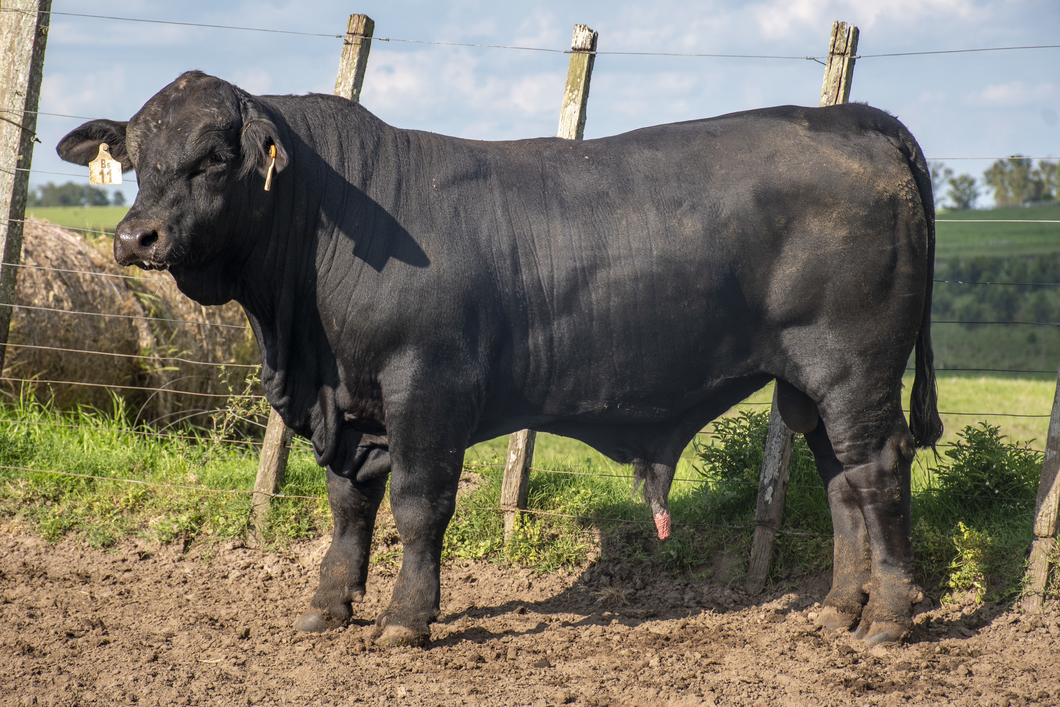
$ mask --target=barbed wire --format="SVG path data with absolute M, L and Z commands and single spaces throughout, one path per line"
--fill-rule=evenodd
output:
M 1030 219 L 1006 220 L 996 219 L 940 219 L 936 218 L 936 223 L 980 223 L 1001 224 L 1024 223 L 1039 223 L 1060 224 L 1060 220 Z
M 52 351 L 85 355 L 96 355 L 114 357 L 135 359 L 154 362 L 159 361 L 174 362 L 223 368 L 238 368 L 255 369 L 260 368 L 260 364 L 244 364 L 193 360 L 175 356 L 132 354 L 91 350 L 72 349 L 20 343 L 6 343 L 7 347 Z
M 1046 327 L 1053 328 L 1060 327 L 1060 323 L 1048 323 L 1020 321 L 996 321 L 992 320 L 988 321 L 932 320 L 931 324 L 952 325 L 976 326 L 993 325 L 1031 326 L 1038 327 Z
M 6 424 L 10 426 L 29 425 L 41 427 L 109 433 L 128 434 L 145 437 L 204 443 L 232 444 L 253 447 L 261 447 L 263 442 L 254 440 L 226 439 L 216 439 L 190 434 L 184 434 L 155 431 L 148 429 L 135 428 L 131 429 L 125 428 L 106 427 L 95 425 L 84 425 L 38 420 L 26 420 L 0 420 L 0 424 Z M 217 411 L 201 410 L 194 414 L 209 414 Z
M 192 491 L 197 492 L 236 495 L 257 495 L 283 499 L 303 499 L 319 501 L 324 497 L 316 496 L 272 493 L 261 491 L 234 489 L 218 489 L 200 486 L 169 484 L 132 479 L 78 473 L 10 465 L 0 465 L 0 469 L 4 469 L 69 477 L 140 485 L 157 488 Z
M 52 385 L 65 385 L 73 387 L 89 387 L 157 393 L 161 392 L 199 397 L 218 398 L 229 398 L 234 396 L 228 393 L 208 393 L 166 388 L 154 388 L 142 386 L 123 385 L 63 380 L 50 380 L 33 378 L 29 379 L 4 376 L 1 380 L 13 383 L 25 384 L 34 386 L 43 384 Z M 238 397 L 249 399 L 264 399 L 263 395 L 243 395 Z
M 938 279 L 934 279 L 933 283 L 949 284 L 972 285 L 996 285 L 1009 286 L 1032 287 L 1060 287 L 1060 283 L 1026 282 L 1003 282 L 981 281 L 948 280 Z
M 132 315 L 74 310 L 68 310 L 20 304 L 1 306 L 11 306 L 17 309 L 22 309 L 34 311 L 40 311 L 64 314 L 137 320 L 169 323 L 188 324 L 196 326 L 210 326 L 234 329 L 245 329 L 246 325 L 237 325 L 205 321 L 203 322 L 153 317 L 144 315 Z
M 139 485 L 159 489 L 177 490 L 213 494 L 263 496 L 272 499 L 298 499 L 322 502 L 326 500 L 326 496 L 315 496 L 259 491 L 248 489 L 221 489 L 183 484 L 173 484 L 124 478 L 12 465 L 0 465 L 0 469 L 109 482 Z M 514 512 L 547 517 L 565 518 L 582 522 L 628 524 L 654 524 L 652 519 L 620 518 L 582 515 L 535 509 L 521 509 L 498 506 L 464 506 L 463 511 Z M 760 526 L 768 527 L 780 534 L 808 537 L 833 537 L 832 533 L 818 533 L 777 528 L 770 525 L 761 523 L 735 525 L 682 521 L 674 521 L 673 526 L 724 528 L 735 530 L 752 530 Z M 979 495 L 955 493 L 947 490 L 923 485 L 917 492 L 961 498 L 983 498 Z M 1007 497 L 989 496 L 992 500 L 1018 503 L 1033 504 L 1034 498 Z M 824 486 L 802 486 L 795 484 L 787 488 L 804 488 L 824 491 Z M 732 483 L 741 484 L 746 482 L 711 482 L 723 485 Z M 547 473 L 564 473 L 556 470 Z
M 43 11 L 38 14 L 69 17 L 211 29 L 267 33 L 344 40 L 347 34 L 305 32 L 292 30 L 185 22 L 172 20 L 164 20 L 50 11 Z M 796 60 L 803 61 L 807 60 L 820 61 L 828 58 L 824 55 L 802 55 L 792 56 L 661 52 L 624 51 L 598 51 L 586 53 L 601 55 L 649 56 L 676 57 Z M 1060 45 L 1031 45 L 1027 46 L 1012 46 L 868 54 L 856 55 L 854 59 L 865 59 L 995 52 L 1058 49 Z M 570 54 L 572 50 L 549 48 L 407 39 L 388 37 L 369 37 L 374 42 L 398 42 L 444 46 L 452 46 Z M 3 11 L 22 11 L 12 8 L 3 8 Z

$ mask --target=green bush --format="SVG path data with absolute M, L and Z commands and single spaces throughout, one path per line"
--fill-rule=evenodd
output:
M 1028 502 L 1032 503 L 1036 497 L 1043 455 L 1027 446 L 1005 442 L 1005 436 L 1000 434 L 999 427 L 982 421 L 978 426 L 968 426 L 958 434 L 959 441 L 944 454 L 952 461 L 938 468 L 936 474 L 941 491 L 959 497 L 959 504 L 969 511 L 984 511 L 1002 507 L 1025 507 Z
M 756 508 L 759 483 L 770 414 L 768 410 L 743 410 L 736 416 L 719 418 L 712 423 L 713 444 L 694 443 L 696 456 L 700 463 L 695 467 L 708 483 L 704 485 L 717 505 L 716 512 L 724 516 L 753 516 Z M 792 454 L 784 524 L 788 528 L 806 532 L 830 532 L 830 515 L 825 492 L 812 455 L 802 435 L 797 435 Z
M 1028 556 L 1032 533 L 1033 511 L 1043 454 L 1022 445 L 1007 442 L 997 426 L 982 422 L 958 431 L 958 442 L 948 451 L 926 487 L 919 489 L 913 496 L 914 544 L 918 580 L 926 586 L 934 584 L 952 593 L 951 598 L 991 599 L 998 602 L 1019 594 Z

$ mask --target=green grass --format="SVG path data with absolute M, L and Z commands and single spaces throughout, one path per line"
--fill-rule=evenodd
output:
M 1060 220 L 1060 203 L 1036 206 L 986 210 L 948 211 L 938 213 L 936 252 L 937 259 L 970 258 L 979 256 L 1002 257 L 1019 257 L 1055 253 L 1060 245 L 1060 223 L 976 223 L 972 221 Z
M 252 490 L 257 466 L 256 447 L 218 443 L 202 432 L 192 439 L 162 438 L 128 426 L 120 400 L 116 399 L 114 415 L 105 415 L 89 410 L 62 413 L 28 398 L 13 404 L 0 405 L 0 485 L 0 515 L 21 516 L 42 536 L 53 541 L 71 532 L 102 548 L 128 537 L 150 538 L 162 543 L 206 541 L 245 534 L 251 506 L 251 496 L 228 491 Z M 287 493 L 313 496 L 315 500 L 291 499 L 277 503 L 267 536 L 282 542 L 321 533 L 328 523 L 324 493 L 324 479 L 309 454 L 294 454 L 287 473 Z
M 63 227 L 98 234 L 113 234 L 117 225 L 124 217 L 130 207 L 120 206 L 100 206 L 96 207 L 33 207 L 27 208 L 27 216 L 33 216 Z
M 527 506 L 544 514 L 527 514 L 509 545 L 503 544 L 499 498 L 506 438 L 473 446 L 466 457 L 468 477 L 478 476 L 477 489 L 463 496 L 446 539 L 445 556 L 494 561 L 546 571 L 582 567 L 594 557 L 631 564 L 642 570 L 737 582 L 743 576 L 750 547 L 762 440 L 738 428 L 742 420 L 765 416 L 771 393 L 767 388 L 728 415 L 720 433 L 704 434 L 684 455 L 669 501 L 675 524 L 671 540 L 661 544 L 655 537 L 650 511 L 633 491 L 630 468 L 613 463 L 577 441 L 539 434 Z M 19 517 L 43 537 L 53 540 L 72 534 L 103 548 L 130 537 L 206 548 L 216 541 L 248 535 L 251 498 L 246 492 L 252 490 L 257 466 L 256 447 L 219 443 L 204 431 L 195 439 L 158 438 L 127 426 L 120 407 L 112 417 L 86 410 L 66 414 L 26 399 L 0 408 L 0 516 Z M 958 495 L 934 493 L 947 478 L 931 455 L 922 455 L 915 472 L 914 518 L 920 580 L 954 591 L 976 590 L 981 597 L 1012 597 L 1025 561 L 1033 502 L 976 510 Z M 947 378 L 940 380 L 940 396 L 948 429 L 941 448 L 943 464 L 952 464 L 967 439 L 959 434 L 982 418 L 994 420 L 1009 442 L 1035 440 L 1041 449 L 1048 420 L 1001 417 L 1002 413 L 1048 413 L 1054 391 L 1052 382 L 1009 379 Z M 830 522 L 825 497 L 804 444 L 798 445 L 783 527 L 801 534 L 780 536 L 771 576 L 774 582 L 828 570 L 831 562 Z M 295 539 L 321 536 L 330 530 L 323 474 L 303 445 L 292 453 L 282 494 L 310 497 L 281 499 L 273 505 L 265 535 L 269 545 L 281 549 Z M 394 562 L 401 556 L 391 521 L 382 513 L 375 562 Z M 747 449 L 730 457 L 736 470 L 724 479 L 709 451 L 734 442 Z M 954 417 L 952 410 L 985 413 Z M 993 479 L 990 467 L 977 473 Z

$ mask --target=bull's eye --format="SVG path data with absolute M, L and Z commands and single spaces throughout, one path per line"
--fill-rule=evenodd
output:
M 223 165 L 227 162 L 227 158 L 222 154 L 216 152 L 211 155 L 209 161 L 210 166 L 216 166 Z

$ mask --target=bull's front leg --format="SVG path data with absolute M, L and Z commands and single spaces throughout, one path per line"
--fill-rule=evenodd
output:
M 453 399 L 437 393 L 418 404 L 404 407 L 412 413 L 399 414 L 388 411 L 388 429 L 392 466 L 390 485 L 390 505 L 403 546 L 403 557 L 390 604 L 377 620 L 378 643 L 384 645 L 425 645 L 430 638 L 429 624 L 437 620 L 440 610 L 440 570 L 444 533 L 455 511 L 457 491 L 468 435 L 455 406 L 439 409 L 437 405 Z
M 385 447 L 370 445 L 359 448 L 353 470 L 347 475 L 338 474 L 327 468 L 328 499 L 334 522 L 333 540 L 321 564 L 319 585 L 311 601 L 309 610 L 297 619 L 294 625 L 300 631 L 318 632 L 345 625 L 352 616 L 352 603 L 361 601 L 365 594 L 371 541 L 378 510 L 385 492 L 390 466 L 389 453 Z

